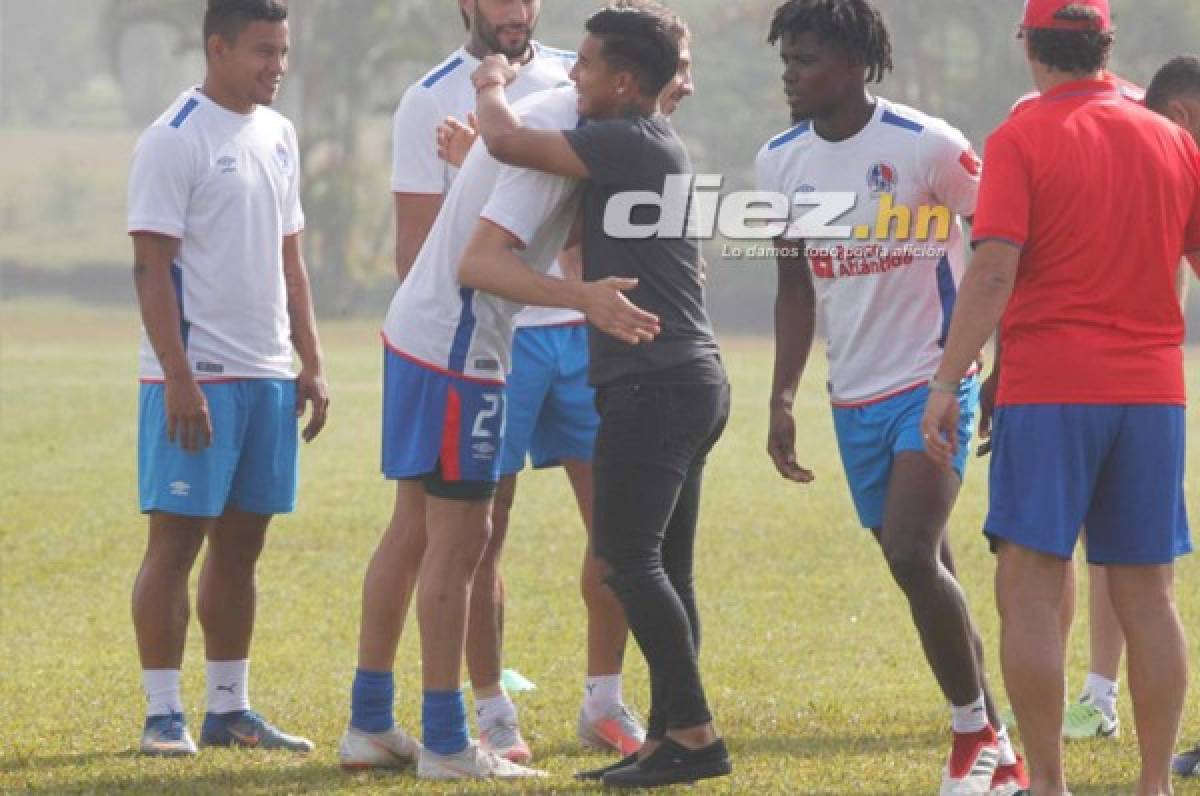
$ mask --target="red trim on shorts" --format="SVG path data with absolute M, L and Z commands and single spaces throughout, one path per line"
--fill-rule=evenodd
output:
M 459 394 L 452 385 L 448 387 L 446 412 L 443 428 L 440 462 L 443 478 L 447 481 L 461 481 L 462 477 L 459 450 L 461 423 L 461 405 Z
M 387 349 L 398 356 L 416 365 L 452 378 L 489 386 L 504 386 L 506 382 L 502 380 L 495 380 L 472 376 L 452 371 L 425 361 L 407 353 L 399 349 L 387 339 L 386 335 L 381 331 L 380 336 Z
M 831 401 L 832 407 L 840 409 L 850 409 L 863 408 L 881 403 L 904 394 L 914 391 L 928 384 L 930 380 L 926 379 L 909 386 L 895 390 L 884 395 L 862 401 L 845 403 L 841 402 Z M 979 372 L 979 368 L 973 364 L 964 376 L 964 380 L 976 376 Z
M 214 378 L 210 379 L 202 378 L 197 378 L 192 374 L 197 384 L 220 384 L 231 383 L 254 380 L 258 378 L 270 379 L 283 378 L 281 377 L 236 377 Z M 165 384 L 165 379 L 157 378 L 143 377 L 138 379 L 140 384 Z

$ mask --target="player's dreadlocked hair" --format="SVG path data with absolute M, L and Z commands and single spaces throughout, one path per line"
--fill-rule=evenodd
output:
M 880 82 L 888 71 L 893 70 L 892 49 L 889 34 L 879 11 L 866 0 L 788 0 L 775 11 L 768 37 L 768 43 L 773 45 L 784 36 L 796 36 L 812 31 L 822 39 L 830 41 L 849 55 L 853 61 L 867 67 L 867 82 Z

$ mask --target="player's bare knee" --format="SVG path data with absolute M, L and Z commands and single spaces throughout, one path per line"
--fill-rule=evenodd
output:
M 940 565 L 934 548 L 926 545 L 913 544 L 909 542 L 889 542 L 885 537 L 883 552 L 890 570 L 897 584 L 906 592 L 920 589 L 933 583 Z

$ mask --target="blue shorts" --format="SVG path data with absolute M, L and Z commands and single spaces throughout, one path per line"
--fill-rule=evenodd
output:
M 834 407 L 833 416 L 838 445 L 852 498 L 862 526 L 869 529 L 881 529 L 894 456 L 903 451 L 924 452 L 924 443 L 920 427 L 929 392 L 927 386 L 923 385 L 878 402 L 858 407 Z M 979 405 L 979 382 L 973 377 L 963 381 L 959 390 L 960 418 L 958 434 L 959 447 L 952 464 L 960 479 L 964 476 L 974 420 Z
M 382 471 L 388 479 L 416 479 L 437 473 L 439 480 L 452 483 L 475 482 L 494 485 L 499 479 L 499 450 L 503 442 L 505 418 L 505 385 L 501 383 L 477 381 L 418 363 L 385 346 L 384 364 Z
M 140 388 L 138 457 L 140 509 L 194 517 L 219 517 L 228 506 L 256 514 L 269 515 L 291 512 L 295 508 L 297 476 L 297 440 L 296 393 L 294 380 L 246 379 L 199 385 L 207 400 L 213 432 L 212 445 L 198 452 L 187 452 L 167 438 L 164 383 L 143 383 Z
M 1088 561 L 1093 564 L 1162 565 L 1192 551 L 1184 499 L 1185 408 L 1171 405 L 1102 405 L 1050 404 L 999 407 L 994 419 L 990 480 L 990 504 L 984 531 L 992 538 L 1065 559 L 1072 556 L 1081 527 L 1086 526 Z
M 503 475 L 515 474 L 524 468 L 528 454 L 535 468 L 554 467 L 566 459 L 592 461 L 599 420 L 594 403 L 594 391 L 587 381 L 588 359 L 587 327 L 583 323 L 557 326 L 520 328 L 515 333 L 512 372 L 508 380 L 508 416 L 500 470 Z

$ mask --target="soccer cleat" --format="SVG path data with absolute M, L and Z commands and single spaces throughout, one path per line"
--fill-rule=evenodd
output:
M 1200 744 L 1189 750 L 1173 757 L 1171 767 L 1173 772 L 1180 777 L 1191 777 L 1200 775 Z
M 943 773 L 940 796 L 963 796 L 988 794 L 998 765 L 999 757 L 999 747 L 994 729 L 988 725 L 981 731 L 970 733 L 955 733 L 951 753 Z
M 416 762 L 421 748 L 418 742 L 398 727 L 379 733 L 368 733 L 349 726 L 339 742 L 338 754 L 342 768 L 348 770 L 358 770 L 376 768 L 403 768 Z
M 417 768 L 417 777 L 424 779 L 446 780 L 457 779 L 504 779 L 535 778 L 547 776 L 545 772 L 515 764 L 484 749 L 475 742 L 470 742 L 466 748 L 460 752 L 449 755 L 440 755 L 423 746 L 419 752 Z
M 1002 764 L 998 765 L 993 776 L 990 789 L 988 792 L 989 796 L 1014 796 L 1027 790 L 1029 786 L 1029 780 L 1023 757 L 1017 754 L 1016 762 L 1012 764 Z
M 192 756 L 197 754 L 197 748 L 187 728 L 184 716 L 178 712 L 170 714 L 150 716 L 146 717 L 140 744 L 140 754 L 151 756 L 166 757 Z
M 310 752 L 314 747 L 313 743 L 305 738 L 284 733 L 250 709 L 226 714 L 207 713 L 202 727 L 200 745 L 205 746 L 218 746 L 275 750 L 284 750 L 302 753 Z
M 516 722 L 502 720 L 480 730 L 480 737 L 479 744 L 484 750 L 492 753 L 513 763 L 522 764 L 528 763 L 533 757 L 530 749 L 522 737 L 518 726 Z
M 667 737 L 651 754 L 633 765 L 622 767 L 604 774 L 602 778 L 603 786 L 607 788 L 645 788 L 690 783 L 705 779 L 729 775 L 733 770 L 724 741 L 719 739 L 701 749 L 688 749 Z
M 1119 735 L 1120 726 L 1118 717 L 1115 712 L 1111 718 L 1085 698 L 1070 705 L 1065 712 L 1062 732 L 1064 739 L 1077 740 L 1100 737 L 1116 739 Z
M 585 748 L 609 751 L 615 751 L 624 756 L 637 752 L 641 747 L 645 739 L 645 732 L 625 705 L 621 703 L 616 703 L 610 707 L 605 715 L 596 720 L 589 719 L 585 711 L 581 708 L 577 725 L 577 736 Z

